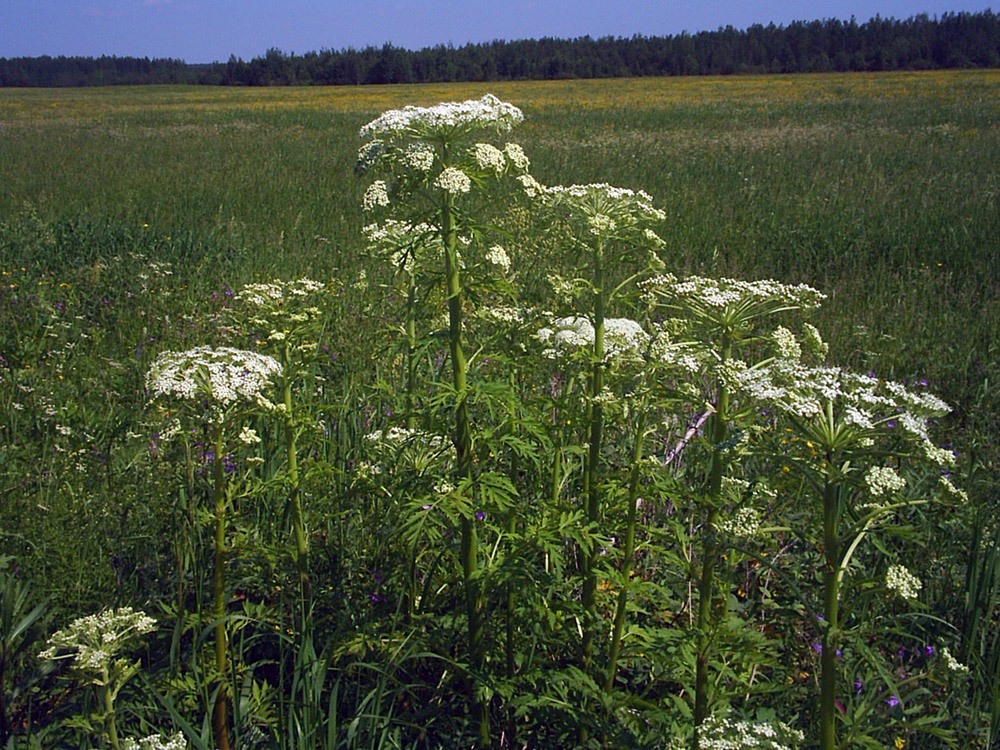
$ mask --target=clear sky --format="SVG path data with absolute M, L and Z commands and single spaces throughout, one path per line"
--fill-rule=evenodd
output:
M 822 2 L 792 2 L 776 0 L 546 0 L 324 0 L 0 0 L 0 57 L 51 55 L 169 57 L 195 63 L 227 60 L 232 53 L 247 60 L 273 47 L 295 53 L 390 43 L 412 49 L 441 44 L 548 37 L 663 35 L 711 30 L 728 25 L 741 29 L 756 23 L 786 24 L 792 21 L 855 17 L 861 23 L 876 15 L 904 19 L 922 13 L 934 16 L 957 11 L 979 12 L 992 8 L 988 2 L 949 0 L 826 0 Z

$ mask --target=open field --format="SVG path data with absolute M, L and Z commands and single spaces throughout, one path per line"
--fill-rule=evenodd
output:
M 144 606 L 164 622 L 165 633 L 142 658 L 155 690 L 175 697 L 171 708 L 128 691 L 130 729 L 152 731 L 156 716 L 185 717 L 207 738 L 210 681 L 197 652 L 210 641 L 209 513 L 190 498 L 211 495 L 213 454 L 206 431 L 185 444 L 188 474 L 180 477 L 179 448 L 159 444 L 143 377 L 157 353 L 208 344 L 265 345 L 233 321 L 233 293 L 247 283 L 307 276 L 340 289 L 325 309 L 320 383 L 300 393 L 320 430 L 303 433 L 303 490 L 314 558 L 316 650 L 339 670 L 333 683 L 318 682 L 319 713 L 361 722 L 357 733 L 323 723 L 331 747 L 387 747 L 426 747 L 465 726 L 465 683 L 433 659 L 464 638 L 462 580 L 455 560 L 442 561 L 441 589 L 425 589 L 427 620 L 409 610 L 421 546 L 455 546 L 454 528 L 417 532 L 403 519 L 402 497 L 357 474 L 366 462 L 364 434 L 390 426 L 400 411 L 401 297 L 385 264 L 366 252 L 361 201 L 370 180 L 355 175 L 359 128 L 387 109 L 494 95 L 523 109 L 526 121 L 513 131 L 541 184 L 606 183 L 647 191 L 667 216 L 657 227 L 668 272 L 810 284 L 829 296 L 812 319 L 830 345 L 828 361 L 933 391 L 955 408 L 936 428 L 938 440 L 959 452 L 958 475 L 972 499 L 964 510 L 911 519 L 899 543 L 920 559 L 926 600 L 919 619 L 880 599 L 868 611 L 892 637 L 847 654 L 852 684 L 895 677 L 904 689 L 921 644 L 949 642 L 980 670 L 968 684 L 914 681 L 912 699 L 925 713 L 891 715 L 880 697 L 851 697 L 850 720 L 877 743 L 912 737 L 908 749 L 983 742 L 989 724 L 1000 730 L 997 664 L 956 634 L 982 634 L 978 617 L 1000 617 L 1000 591 L 972 594 L 966 551 L 997 528 L 1000 457 L 1000 70 L 922 73 L 606 80 L 333 88 L 121 88 L 0 91 L 0 575 L 13 570 L 52 600 L 47 632 L 109 604 Z M 284 547 L 292 521 L 279 488 L 290 482 L 286 459 L 261 447 L 231 530 L 230 607 L 248 618 L 231 624 L 244 717 L 270 736 L 288 737 L 297 700 L 285 690 L 300 661 L 293 558 Z M 741 642 L 725 687 L 754 710 L 781 705 L 780 715 L 809 728 L 820 658 L 795 586 L 760 583 L 762 554 L 730 563 L 747 582 L 733 589 L 733 614 L 759 620 L 764 645 Z M 638 715 L 655 702 L 678 712 L 692 691 L 678 664 L 695 659 L 672 634 L 691 616 L 692 580 L 679 573 L 629 612 L 649 629 L 631 635 L 664 660 L 626 649 L 622 680 L 659 686 L 626 705 Z M 93 704 L 33 670 L 27 651 L 11 669 L 11 733 L 48 732 L 50 746 L 74 746 L 59 722 Z M 518 654 L 495 684 L 494 721 L 512 731 L 551 723 L 551 735 L 573 722 L 558 711 L 567 694 L 535 703 L 524 697 L 553 677 L 518 683 L 533 660 Z M 649 531 L 644 582 L 658 565 L 691 563 L 698 523 L 677 522 L 688 557 Z M 819 578 L 821 537 L 787 537 L 801 580 Z M 511 254 L 544 264 L 548 238 L 506 226 Z M 545 270 L 515 269 L 523 301 L 547 307 Z M 538 662 L 570 670 L 579 618 Z M 583 454 L 567 443 L 565 503 L 582 496 Z M 573 601 L 572 559 L 542 599 Z M 448 370 L 440 331 L 425 344 L 428 372 Z M 507 593 L 504 627 L 533 618 L 534 599 L 515 610 Z M 500 675 L 504 640 L 496 633 L 483 659 Z M 518 529 L 483 530 L 495 554 Z M 280 429 L 258 418 L 264 445 L 278 446 Z M 614 578 L 599 583 L 609 622 Z M 529 572 L 532 586 L 551 574 L 547 550 L 543 569 Z M 937 716 L 950 716 L 944 736 L 928 731 Z M 868 669 L 872 654 L 887 655 L 889 666 Z M 524 626 L 533 648 L 546 637 Z M 788 517 L 799 520 L 813 512 L 793 507 Z M 628 455 L 607 461 L 624 472 Z

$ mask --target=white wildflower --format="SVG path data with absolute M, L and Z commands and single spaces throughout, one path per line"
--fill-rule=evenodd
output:
M 902 477 L 891 467 L 872 467 L 865 473 L 865 482 L 871 495 L 875 497 L 881 497 L 884 495 L 890 495 L 900 491 L 906 486 L 906 480 Z
M 723 532 L 729 535 L 740 538 L 751 538 L 757 535 L 762 524 L 760 512 L 750 506 L 745 506 L 736 511 L 732 518 L 720 522 L 718 528 Z
M 590 232 L 596 236 L 604 236 L 613 232 L 617 227 L 616 222 L 609 216 L 602 214 L 597 214 L 592 216 L 588 217 L 587 221 Z
M 942 657 L 945 661 L 946 666 L 949 671 L 963 674 L 971 672 L 970 671 L 969 667 L 957 661 L 951 653 L 949 647 L 943 647 L 941 650 Z
M 814 326 L 808 323 L 804 323 L 803 326 L 804 331 L 803 340 L 807 349 L 814 355 L 820 359 L 825 358 L 829 350 L 828 344 L 824 342 L 818 329 Z
M 390 205 L 390 202 L 387 185 L 383 180 L 376 180 L 366 189 L 362 199 L 364 211 L 371 211 L 378 207 L 386 207 Z
M 796 361 L 801 359 L 801 348 L 793 333 L 788 329 L 782 326 L 778 326 L 772 333 L 771 338 L 778 356 L 783 359 Z
M 183 352 L 166 351 L 158 355 L 150 367 L 146 377 L 146 386 L 152 397 L 171 396 L 183 399 L 197 399 L 206 398 L 215 402 L 218 406 L 227 407 L 239 400 L 254 402 L 261 396 L 273 378 L 281 374 L 282 368 L 279 362 L 270 356 L 228 347 L 213 348 L 208 346 L 202 346 Z
M 486 253 L 486 259 L 495 266 L 499 266 L 505 273 L 510 269 L 511 261 L 507 253 L 504 248 L 498 245 L 492 245 Z
M 939 483 L 944 493 L 951 498 L 965 502 L 969 501 L 968 494 L 963 490 L 955 486 L 951 481 L 949 477 L 942 475 L 939 479 Z
M 127 738 L 123 740 L 121 746 L 122 750 L 187 750 L 188 744 L 182 733 L 177 733 L 169 737 L 164 737 L 159 734 L 152 735 L 139 739 Z
M 246 445 L 251 445 L 260 443 L 261 439 L 258 435 L 255 430 L 246 425 L 244 425 L 238 437 L 239 441 Z
M 506 167 L 506 158 L 504 154 L 501 150 L 490 144 L 484 143 L 476 143 L 473 148 L 473 155 L 480 169 L 487 171 L 492 171 L 498 174 L 504 171 Z
M 39 653 L 39 658 L 44 660 L 71 659 L 74 667 L 81 670 L 99 672 L 109 667 L 114 656 L 127 647 L 133 638 L 154 631 L 156 621 L 143 612 L 125 607 L 75 619 L 67 628 L 59 630 L 47 640 L 48 648 Z
M 443 103 L 430 107 L 407 106 L 399 110 L 389 110 L 361 128 L 360 135 L 364 138 L 379 135 L 390 138 L 405 136 L 422 138 L 430 136 L 459 135 L 478 129 L 489 129 L 504 133 L 523 120 L 523 113 L 515 106 L 501 101 L 489 93 L 480 99 L 457 102 Z
M 529 168 L 530 162 L 523 149 L 519 144 L 513 143 L 507 143 L 504 149 L 504 153 L 517 170 L 525 171 Z
M 526 195 L 530 198 L 535 198 L 544 195 L 546 188 L 542 185 L 531 175 L 525 174 L 517 177 L 524 190 Z
M 418 171 L 426 173 L 432 168 L 435 158 L 435 152 L 430 148 L 421 144 L 412 144 L 403 153 L 403 160 L 406 165 Z
M 886 587 L 904 599 L 911 600 L 916 599 L 923 583 L 904 566 L 900 565 L 892 565 L 887 569 L 886 578 Z
M 454 195 L 468 193 L 471 188 L 471 181 L 468 175 L 460 169 L 453 167 L 446 167 L 436 179 L 434 185 L 438 188 L 446 192 Z

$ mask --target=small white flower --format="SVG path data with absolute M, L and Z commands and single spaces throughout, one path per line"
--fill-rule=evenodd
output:
M 366 189 L 362 199 L 364 212 L 373 210 L 377 207 L 386 207 L 390 205 L 390 202 L 387 185 L 383 180 L 376 180 Z
M 484 143 L 476 143 L 473 148 L 473 155 L 480 169 L 487 171 L 492 171 L 498 174 L 502 172 L 506 167 L 506 158 L 504 154 L 501 150 L 490 144 Z
M 886 587 L 904 599 L 911 600 L 916 599 L 923 583 L 904 566 L 900 565 L 892 565 L 887 569 L 886 578 Z
M 505 273 L 509 270 L 511 263 L 510 259 L 504 248 L 498 245 L 491 246 L 486 254 L 486 259 L 495 266 L 499 266 Z
M 884 495 L 890 495 L 900 491 L 906 486 L 906 480 L 902 477 L 891 467 L 872 467 L 865 473 L 865 482 L 871 495 L 875 497 L 881 497 Z
M 256 444 L 261 442 L 261 439 L 258 435 L 255 430 L 246 425 L 244 425 L 239 435 L 239 439 L 243 444 L 250 445 Z
M 783 359 L 797 361 L 801 358 L 801 348 L 793 333 L 788 329 L 782 326 L 778 326 L 772 333 L 771 338 L 778 356 Z
M 471 181 L 468 175 L 460 169 L 453 167 L 446 167 L 436 179 L 434 185 L 444 191 L 454 195 L 468 193 L 471 188 Z
M 947 669 L 954 672 L 963 674 L 971 672 L 970 671 L 969 667 L 957 661 L 951 653 L 948 647 L 943 647 L 941 650 L 941 654 L 946 664 Z
M 520 145 L 515 143 L 507 143 L 503 151 L 512 164 L 518 169 L 525 172 L 529 167 L 530 163 L 528 158 Z
M 405 150 L 403 154 L 403 161 L 410 167 L 421 172 L 427 173 L 434 164 L 435 154 L 433 150 L 423 145 L 415 144 Z

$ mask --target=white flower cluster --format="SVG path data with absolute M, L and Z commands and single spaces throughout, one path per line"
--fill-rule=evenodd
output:
M 368 249 L 373 252 L 382 251 L 388 254 L 393 265 L 411 274 L 414 270 L 418 252 L 425 249 L 435 250 L 435 255 L 440 255 L 443 245 L 435 228 L 427 223 L 412 224 L 394 219 L 387 219 L 381 224 L 374 223 L 363 227 L 362 231 L 368 242 Z
M 515 168 L 521 171 L 525 171 L 530 167 L 530 162 L 522 147 L 518 144 L 514 143 L 507 143 L 504 148 L 504 152 L 508 160 L 513 164 Z
M 782 722 L 774 722 L 736 720 L 712 716 L 706 719 L 699 727 L 698 750 L 742 750 L 752 748 L 756 750 L 795 750 L 804 740 L 804 734 Z M 689 742 L 677 740 L 671 744 L 671 749 L 683 750 L 689 746 Z
M 360 137 L 365 138 L 377 136 L 392 138 L 411 136 L 421 138 L 432 136 L 459 135 L 475 129 L 489 129 L 504 133 L 523 121 L 523 113 L 516 106 L 503 102 L 491 94 L 487 94 L 480 99 L 443 103 L 429 107 L 406 106 L 402 109 L 387 111 L 361 128 Z
M 773 302 L 805 309 L 817 308 L 827 296 L 806 284 L 789 285 L 771 279 L 750 281 L 726 278 L 717 279 L 695 276 L 679 279 L 671 274 L 665 274 L 652 278 L 642 284 L 649 297 L 661 296 L 683 303 L 694 308 L 714 308 L 719 309 L 756 303 Z
M 57 631 L 47 641 L 48 648 L 39 653 L 39 659 L 50 660 L 68 658 L 73 659 L 73 666 L 84 671 L 102 671 L 108 668 L 113 657 L 125 649 L 133 637 L 154 631 L 156 621 L 142 612 L 127 607 L 76 619 L 67 628 Z
M 453 167 L 446 167 L 438 176 L 434 182 L 435 187 L 453 195 L 468 193 L 471 188 L 471 181 L 468 175 L 460 169 Z
M 507 163 L 506 157 L 503 151 L 490 144 L 484 143 L 477 143 L 473 147 L 472 152 L 476 162 L 480 168 L 485 171 L 492 171 L 498 174 L 505 170 Z
M 913 600 L 917 598 L 918 594 L 922 587 L 922 582 L 908 570 L 905 566 L 899 565 L 892 565 L 887 569 L 886 578 L 886 587 L 904 599 Z
M 902 477 L 891 467 L 872 467 L 865 473 L 865 483 L 872 496 L 877 497 L 893 494 L 902 490 L 906 485 L 906 480 Z
M 546 357 L 554 358 L 561 352 L 593 347 L 595 340 L 595 330 L 592 324 L 587 318 L 574 316 L 555 319 L 550 326 L 540 329 L 536 335 L 539 341 L 553 345 L 543 353 Z M 636 321 L 625 318 L 606 318 L 604 322 L 604 346 L 606 359 L 625 358 L 633 359 L 640 358 L 649 342 L 650 337 Z
M 751 538 L 757 535 L 762 525 L 762 520 L 760 512 L 751 506 L 744 506 L 736 511 L 732 517 L 719 523 L 718 528 L 724 533 L 734 537 L 743 538 Z
M 620 217 L 627 216 L 634 221 L 648 221 L 659 222 L 665 220 L 666 216 L 665 212 L 653 206 L 653 199 L 648 193 L 599 183 L 580 185 L 543 187 L 532 179 L 530 184 L 522 179 L 522 183 L 530 198 L 533 189 L 547 201 L 558 204 L 568 204 L 578 207 L 585 214 L 593 216 L 603 213 Z
M 942 475 L 939 479 L 939 483 L 944 493 L 951 498 L 965 502 L 969 501 L 968 494 L 963 490 L 955 486 L 951 481 L 949 477 Z
M 326 289 L 324 283 L 306 278 L 302 278 L 294 281 L 285 281 L 275 280 L 270 282 L 246 284 L 235 296 L 236 300 L 254 307 L 260 307 L 271 308 L 292 298 L 303 298 Z
M 169 737 L 164 737 L 159 734 L 152 735 L 139 739 L 127 738 L 122 741 L 121 750 L 187 750 L 188 744 L 184 737 L 181 733 L 177 733 Z
M 505 273 L 510 270 L 511 261 L 509 256 L 504 248 L 499 245 L 493 245 L 486 251 L 486 258 L 493 266 L 499 266 Z
M 803 337 L 803 342 L 808 350 L 820 359 L 825 358 L 829 350 L 829 345 L 823 341 L 822 337 L 818 329 L 814 326 L 808 323 L 803 323 L 804 332 Z
M 589 217 L 587 221 L 590 232 L 596 236 L 602 236 L 610 234 L 617 228 L 616 222 L 610 217 L 604 214 L 596 214 Z
M 404 151 L 402 157 L 405 164 L 411 168 L 424 173 L 429 172 L 433 165 L 435 158 L 435 154 L 433 150 L 424 144 L 410 144 Z
M 377 430 L 366 435 L 365 439 L 370 442 L 382 445 L 397 447 L 409 444 L 418 443 L 433 449 L 442 449 L 450 445 L 450 441 L 445 437 L 402 427 L 392 427 L 384 430 Z
M 390 203 L 387 184 L 382 180 L 375 180 L 368 187 L 362 197 L 362 202 L 364 211 L 371 211 L 378 207 L 388 207 Z
M 970 671 L 969 667 L 957 661 L 951 653 L 948 647 L 943 647 L 941 650 L 942 657 L 945 661 L 946 666 L 948 670 L 958 673 L 969 673 Z
M 800 345 L 795 336 L 790 330 L 782 326 L 778 326 L 770 335 L 778 357 L 783 359 L 797 361 L 801 359 L 802 352 Z
M 796 362 L 777 360 L 766 366 L 747 370 L 739 375 L 736 386 L 747 394 L 800 418 L 809 419 L 821 414 L 826 403 L 832 403 L 845 424 L 867 431 L 898 428 L 909 438 L 918 443 L 929 461 L 944 465 L 954 464 L 954 455 L 930 442 L 927 419 L 941 416 L 951 410 L 947 404 L 933 394 L 912 392 L 900 384 L 834 367 L 808 367 Z
M 213 348 L 208 346 L 202 346 L 183 352 L 166 351 L 158 355 L 150 367 L 146 377 L 146 386 L 152 398 L 163 395 L 186 399 L 208 398 L 218 406 L 227 407 L 239 400 L 255 402 L 263 406 L 269 405 L 262 395 L 273 378 L 281 374 L 282 368 L 279 362 L 270 356 L 228 347 Z

